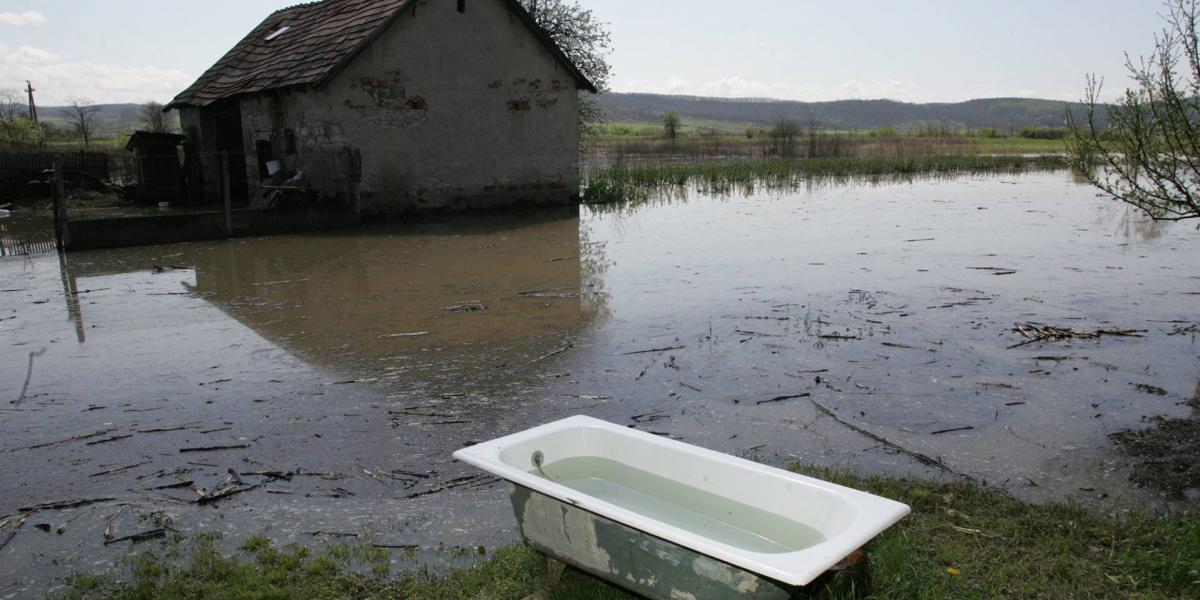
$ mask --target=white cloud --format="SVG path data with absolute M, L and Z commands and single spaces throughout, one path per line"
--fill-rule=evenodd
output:
M 975 99 L 998 98 L 1030 98 L 1076 102 L 1081 100 L 1084 91 L 1082 87 L 1077 91 L 1045 91 L 1031 88 L 1019 89 L 980 88 L 950 97 L 937 96 L 913 83 L 894 79 L 870 81 L 849 80 L 833 85 L 817 85 L 801 86 L 780 82 L 766 82 L 733 76 L 726 78 L 697 83 L 678 77 L 671 77 L 664 81 L 640 81 L 618 82 L 613 87 L 617 92 L 681 95 L 726 98 L 761 98 L 815 102 L 854 99 L 886 99 L 916 103 L 939 102 L 959 102 Z M 1115 102 L 1125 91 L 1116 86 L 1107 86 L 1101 93 L 1101 102 Z
M 11 65 L 28 65 L 49 64 L 57 62 L 62 58 L 51 52 L 28 46 L 21 46 L 11 51 L 5 46 L 0 43 L 0 65 L 6 66 Z
M 84 61 L 71 63 L 55 53 L 27 46 L 12 48 L 0 45 L 0 80 L 7 88 L 9 82 L 19 83 L 30 79 L 38 91 L 38 102 L 43 105 L 58 105 L 73 97 L 87 97 L 99 103 L 140 102 L 150 99 L 169 100 L 194 81 L 195 75 L 178 70 L 146 66 L 133 67 Z
M 663 82 L 643 81 L 620 82 L 614 87 L 620 91 L 730 98 L 766 98 L 805 101 L 823 101 L 845 99 L 873 99 L 886 98 L 898 100 L 910 100 L 917 91 L 917 85 L 897 80 L 869 81 L 850 80 L 831 86 L 800 86 L 779 82 L 769 82 L 747 79 L 737 76 L 724 78 L 695 84 L 679 77 L 672 77 Z
M 35 11 L 27 11 L 25 12 L 0 12 L 0 26 L 18 26 L 41 25 L 46 23 L 47 19 L 42 13 Z

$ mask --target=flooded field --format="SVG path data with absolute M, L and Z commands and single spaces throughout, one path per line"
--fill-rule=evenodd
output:
M 261 532 L 283 542 L 363 541 L 395 549 L 398 562 L 438 558 L 517 541 L 502 485 L 449 459 L 456 448 L 580 412 L 777 465 L 800 461 L 872 472 L 979 480 L 1035 501 L 1071 499 L 1104 510 L 1138 507 L 1159 511 L 1198 493 L 1190 488 L 1172 498 L 1133 486 L 1134 462 L 1115 447 L 1111 434 L 1154 426 L 1146 417 L 1187 418 L 1200 381 L 1200 235 L 1192 227 L 1145 224 L 1064 172 L 878 184 L 849 181 L 784 192 L 757 189 L 718 198 L 696 193 L 631 205 L 382 225 L 344 232 L 72 254 L 62 263 L 55 254 L 0 256 L 0 599 L 46 589 L 68 569 L 103 570 L 137 543 L 176 531 L 224 533 L 233 541 Z M 1067 330 L 1071 338 L 1037 340 L 1041 333 Z

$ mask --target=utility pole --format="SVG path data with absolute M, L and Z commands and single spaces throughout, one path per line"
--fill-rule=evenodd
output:
M 31 82 L 28 80 L 26 81 L 29 106 L 29 119 L 35 123 L 38 123 L 38 117 L 37 110 L 34 98 L 34 92 L 36 91 L 32 86 Z

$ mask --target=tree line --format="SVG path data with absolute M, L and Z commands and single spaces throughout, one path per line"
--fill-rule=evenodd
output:
M 100 118 L 101 107 L 88 98 L 71 98 L 63 109 L 64 115 L 53 120 L 42 118 L 35 121 L 32 117 L 25 95 L 15 89 L 0 89 L 0 148 L 11 150 L 41 149 L 49 146 L 75 143 L 89 149 L 98 139 L 101 128 Z M 140 114 L 135 126 L 136 130 L 160 133 L 172 133 L 175 125 L 164 111 L 164 105 L 156 101 L 147 101 L 141 105 Z

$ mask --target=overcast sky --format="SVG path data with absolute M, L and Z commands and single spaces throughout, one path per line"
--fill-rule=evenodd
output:
M 883 98 L 920 102 L 1007 96 L 1079 99 L 1087 72 L 1105 76 L 1112 91 L 1128 85 L 1123 66 L 1125 51 L 1142 56 L 1151 50 L 1154 33 L 1163 27 L 1159 0 L 737 0 L 579 0 L 612 26 L 614 90 L 733 97 L 770 97 L 800 100 Z M 0 0 L 0 89 L 19 87 L 32 78 L 41 104 L 58 104 L 75 95 L 102 102 L 166 101 L 183 89 L 272 11 L 295 3 L 291 0 Z

